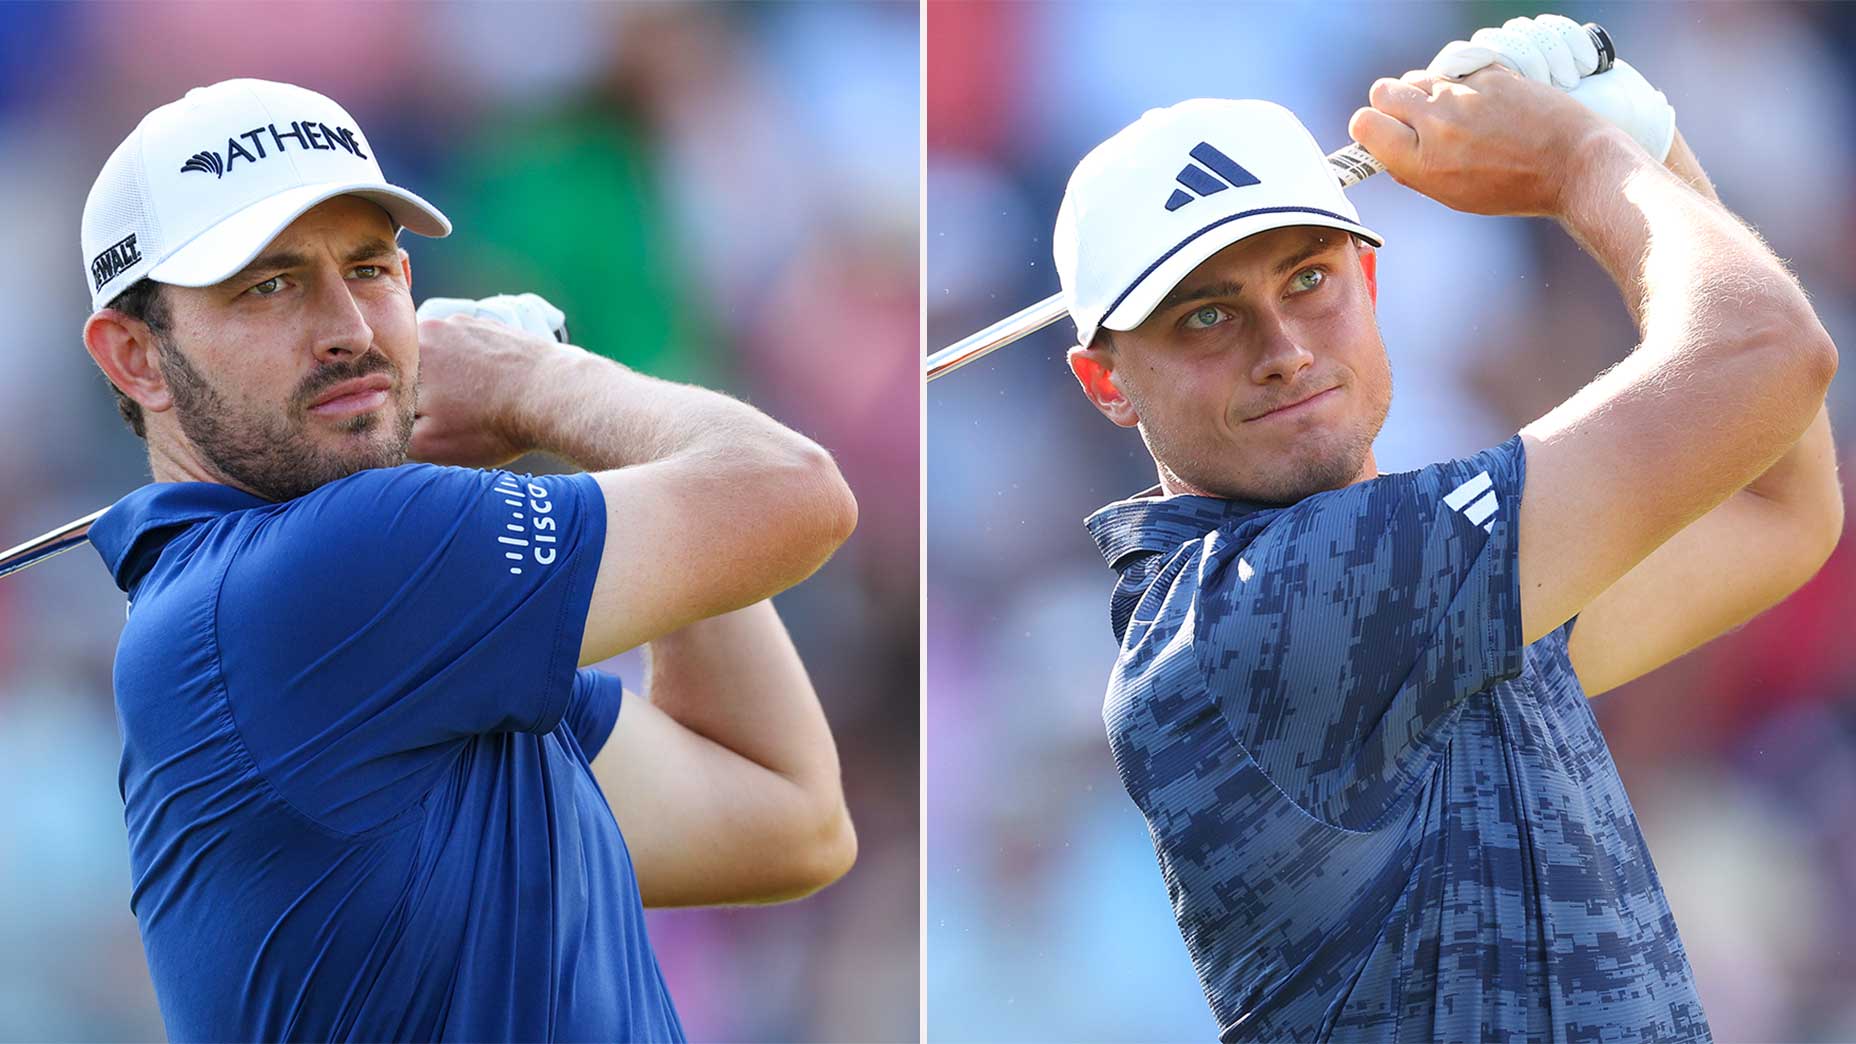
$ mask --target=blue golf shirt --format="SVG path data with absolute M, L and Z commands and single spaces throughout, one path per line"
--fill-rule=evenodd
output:
M 1119 578 L 1110 603 L 1119 646 L 1103 713 L 1123 785 L 1144 814 L 1177 919 L 1224 1041 L 1345 1040 L 1605 1041 L 1706 1040 L 1710 1035 L 1673 917 L 1613 761 L 1567 656 L 1572 622 L 1524 646 L 1515 542 L 1526 460 L 1519 436 L 1491 450 L 1410 473 L 1387 475 L 1281 506 L 1194 496 L 1145 496 L 1103 507 L 1086 524 Z
M 272 503 L 222 484 L 167 483 L 144 486 L 113 506 L 89 535 L 131 603 L 113 675 L 124 748 L 119 778 L 130 842 L 132 901 L 167 1030 L 173 1040 L 682 1040 L 682 1031 L 649 942 L 636 881 L 621 833 L 589 767 L 618 719 L 620 680 L 576 665 L 605 533 L 605 503 L 593 478 L 411 465 L 360 472 L 287 502 Z

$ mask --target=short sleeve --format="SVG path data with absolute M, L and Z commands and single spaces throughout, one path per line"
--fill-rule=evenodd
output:
M 560 727 L 571 733 L 589 763 L 597 757 L 614 728 L 623 700 L 623 682 L 619 677 L 590 668 L 582 668 L 577 672 L 569 702 Z
M 394 789 L 424 756 L 452 741 L 493 732 L 551 732 L 561 721 L 575 687 L 579 648 L 604 542 L 606 510 L 598 485 L 589 475 L 526 476 L 497 471 L 412 465 L 367 471 L 330 483 L 301 498 L 250 513 L 221 585 L 217 622 L 219 651 L 236 725 L 262 771 L 311 804 L 371 802 L 349 790 Z
M 1317 818 L 1350 828 L 1369 827 L 1435 762 L 1463 701 L 1521 672 L 1523 651 L 1516 551 L 1516 520 L 1525 478 L 1524 450 L 1518 436 L 1496 448 L 1414 472 L 1388 475 L 1308 498 L 1285 509 L 1247 541 L 1208 536 L 1199 572 L 1195 649 L 1210 691 L 1230 729 L 1277 786 Z

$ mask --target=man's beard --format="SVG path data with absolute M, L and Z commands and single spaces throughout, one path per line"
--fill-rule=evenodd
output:
M 182 429 L 210 466 L 224 477 L 271 502 L 297 498 L 325 484 L 363 470 L 404 464 L 414 424 L 416 397 L 407 393 L 393 362 L 374 350 L 344 362 L 326 364 L 311 373 L 291 399 L 286 413 L 262 412 L 231 404 L 188 360 L 169 337 L 158 337 L 157 344 L 160 367 L 173 398 L 175 413 Z M 392 438 L 360 441 L 342 453 L 316 447 L 304 411 L 317 395 L 343 381 L 382 372 L 394 377 L 403 397 L 394 410 Z M 366 435 L 382 424 L 380 413 L 371 411 L 341 421 L 338 429 L 350 435 Z

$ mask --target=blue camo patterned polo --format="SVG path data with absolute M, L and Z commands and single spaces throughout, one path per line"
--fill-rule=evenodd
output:
M 1086 524 L 1118 577 L 1110 608 L 1120 647 L 1103 712 L 1119 775 L 1147 821 L 1179 925 L 1225 1042 L 1301 1040 L 1711 1040 L 1675 923 L 1613 761 L 1567 656 L 1570 623 L 1525 648 L 1521 639 L 1515 523 L 1526 468 L 1520 437 L 1474 456 L 1315 495 L 1287 507 L 1192 496 L 1141 497 L 1103 507 Z

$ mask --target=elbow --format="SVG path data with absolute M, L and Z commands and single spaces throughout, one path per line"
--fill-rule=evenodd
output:
M 855 864 L 858 848 L 856 833 L 847 808 L 840 804 L 823 828 L 815 833 L 804 876 L 808 894 L 822 889 L 844 877 Z
M 1813 407 L 1812 416 L 1816 415 L 1816 407 L 1821 406 L 1839 366 L 1839 353 L 1833 341 L 1816 316 L 1808 308 L 1799 327 L 1795 342 L 1804 361 L 1803 365 L 1809 377 Z
M 839 880 L 850 871 L 857 857 L 858 843 L 848 810 L 840 801 L 832 813 L 796 832 L 783 847 L 784 853 L 782 879 L 766 898 L 775 902 L 796 900 L 812 895 Z
M 1788 282 L 1785 306 L 1764 325 L 1766 336 L 1762 339 L 1781 348 L 1792 362 L 1811 405 L 1810 416 L 1815 416 L 1838 369 L 1839 352 L 1800 287 Z
M 1802 434 L 1823 407 L 1828 389 L 1838 370 L 1839 358 L 1836 346 L 1808 306 L 1800 305 L 1797 313 L 1785 315 L 1769 313 L 1757 319 L 1748 319 L 1744 327 L 1730 336 L 1751 367 L 1743 372 L 1751 379 L 1744 392 L 1761 385 L 1773 397 L 1765 400 L 1764 408 L 1776 423 L 1770 432 L 1788 446 Z
M 820 890 L 845 876 L 856 862 L 858 842 L 848 809 L 840 798 L 829 815 L 810 832 L 804 847 L 806 854 L 801 861 L 800 883 L 807 895 Z
M 803 512 L 807 523 L 804 528 L 816 543 L 818 552 L 817 560 L 821 564 L 853 534 L 858 522 L 858 505 L 854 495 L 831 454 L 810 440 L 801 438 L 797 449 L 794 480 L 789 487 L 800 490 L 803 494 L 793 499 L 794 507 Z

